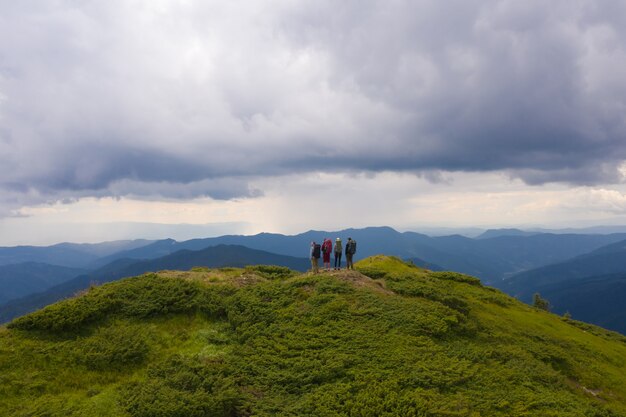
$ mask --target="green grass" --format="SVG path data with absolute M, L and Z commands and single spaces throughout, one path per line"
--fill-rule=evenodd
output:
M 214 270 L 166 271 L 108 284 L 14 321 L 6 328 L 0 328 L 0 415 L 15 416 L 309 416 L 626 416 L 626 338 L 615 333 L 534 309 L 482 284 L 475 278 L 451 272 L 429 272 L 391 257 L 379 256 L 357 262 L 357 272 L 344 271 L 311 275 L 268 266 Z

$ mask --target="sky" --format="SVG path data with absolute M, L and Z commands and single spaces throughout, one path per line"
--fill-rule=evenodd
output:
M 620 0 L 490 0 L 338 1 L 260 0 L 251 1 L 163 0 L 0 0 L 0 245 L 47 244 L 63 241 L 90 242 L 130 238 L 191 237 L 269 232 L 294 234 L 308 230 L 388 225 L 404 231 L 432 227 L 580 227 L 603 224 L 626 225 L 626 4 Z

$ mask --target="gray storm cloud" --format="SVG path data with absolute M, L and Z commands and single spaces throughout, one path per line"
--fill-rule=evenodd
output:
M 405 1 L 285 2 L 123 1 L 91 2 L 43 1 L 33 2 L 0 2 L 0 187 L 4 209 L 41 201 L 88 196 L 125 195 L 189 198 L 206 195 L 224 199 L 259 195 L 246 184 L 250 178 L 316 171 L 409 171 L 436 178 L 439 171 L 504 171 L 531 184 L 554 182 L 593 184 L 621 181 L 619 168 L 626 157 L 626 21 L 626 3 L 619 1 Z

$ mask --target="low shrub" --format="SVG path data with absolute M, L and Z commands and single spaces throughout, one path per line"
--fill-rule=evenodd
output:
M 149 347 L 146 341 L 145 327 L 141 326 L 131 326 L 127 324 L 119 323 L 115 323 L 110 326 L 98 329 L 91 336 L 78 340 L 78 346 L 75 352 L 77 362 L 92 370 L 108 370 L 106 369 L 119 370 L 140 365 L 145 361 L 149 352 Z
M 482 286 L 480 279 L 465 274 L 447 271 L 439 271 L 435 272 L 432 272 L 428 275 L 440 279 L 448 280 L 465 283 L 476 286 Z
M 119 308 L 120 304 L 120 300 L 115 298 L 103 296 L 104 287 L 95 287 L 86 294 L 78 298 L 68 299 L 49 306 L 43 309 L 16 319 L 7 325 L 7 327 L 21 330 L 37 330 L 55 332 L 70 332 L 75 331 L 85 324 L 97 321 L 106 317 L 110 312 Z
M 212 317 L 221 318 L 226 316 L 224 301 L 235 289 L 229 285 L 213 285 L 207 286 L 195 281 L 174 279 L 151 274 L 126 279 L 99 287 L 95 287 L 82 296 L 65 300 L 15 320 L 7 327 L 23 330 L 37 330 L 53 332 L 75 332 L 83 326 L 111 318 L 146 318 L 169 314 L 199 311 Z
M 263 277 L 267 279 L 282 279 L 291 277 L 297 275 L 297 272 L 293 271 L 287 267 L 271 265 L 255 265 L 253 266 L 246 266 L 245 271 L 254 273 Z
M 171 417 L 178 417 L 233 416 L 243 397 L 236 388 L 232 378 L 223 375 L 224 367 L 220 362 L 200 362 L 196 358 L 176 355 L 161 363 L 149 368 L 147 380 L 137 381 L 125 384 L 119 389 L 121 406 L 133 417 L 152 417 L 156 416 Z
M 357 269 L 359 272 L 373 279 L 381 279 L 386 277 L 387 273 L 387 272 L 381 269 L 374 267 L 363 266 L 359 266 Z

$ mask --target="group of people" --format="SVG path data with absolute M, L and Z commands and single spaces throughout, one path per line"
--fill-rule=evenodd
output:
M 323 259 L 324 267 L 327 271 L 331 271 L 331 253 L 334 253 L 334 269 L 337 270 L 341 269 L 341 261 L 343 250 L 341 238 L 336 238 L 335 243 L 333 248 L 333 243 L 330 239 L 325 238 L 322 244 L 316 243 L 315 241 L 311 242 L 310 255 L 312 270 L 315 274 L 319 272 L 319 260 L 321 256 Z M 346 265 L 348 269 L 354 269 L 353 262 L 353 257 L 356 252 L 356 241 L 349 237 L 345 245 Z

